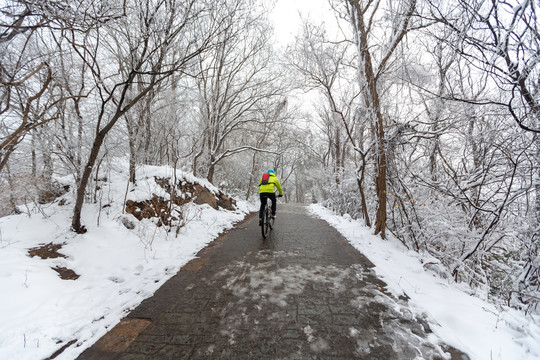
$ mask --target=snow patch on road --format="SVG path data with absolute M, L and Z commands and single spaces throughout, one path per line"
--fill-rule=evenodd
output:
M 285 308 L 289 305 L 287 300 L 291 296 L 302 294 L 306 285 L 314 282 L 327 285 L 335 293 L 344 292 L 346 288 L 343 282 L 347 277 L 356 276 L 358 270 L 355 268 L 343 269 L 332 266 L 315 266 L 307 268 L 299 265 L 292 265 L 282 268 L 276 268 L 275 262 L 269 261 L 255 265 L 239 261 L 215 275 L 215 279 L 223 277 L 229 277 L 224 288 L 232 291 L 237 298 L 248 298 L 255 301 L 266 301 Z

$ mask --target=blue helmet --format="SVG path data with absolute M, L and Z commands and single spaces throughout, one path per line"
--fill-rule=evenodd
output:
M 269 175 L 271 173 L 275 175 L 275 173 L 273 169 L 269 169 L 267 172 Z

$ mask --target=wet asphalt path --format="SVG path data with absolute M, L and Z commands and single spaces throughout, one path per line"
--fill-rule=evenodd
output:
M 189 263 L 150 298 L 146 300 L 116 327 L 80 356 L 80 360 L 101 359 L 141 360 L 146 359 L 421 359 L 442 359 L 442 347 L 427 340 L 430 330 L 425 320 L 415 317 L 408 308 L 406 299 L 397 299 L 385 293 L 384 283 L 377 278 L 368 259 L 356 250 L 336 231 L 323 221 L 308 216 L 304 206 L 279 204 L 275 230 L 263 241 L 257 222 L 257 215 L 250 217 L 199 253 L 198 259 Z M 451 359 L 463 359 L 459 355 L 453 354 Z

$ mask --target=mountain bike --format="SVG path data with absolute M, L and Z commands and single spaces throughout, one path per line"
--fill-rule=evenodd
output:
M 271 204 L 267 203 L 263 212 L 261 227 L 262 234 L 263 238 L 266 238 L 269 232 L 271 231 L 274 224 L 274 220 L 275 220 L 271 215 Z

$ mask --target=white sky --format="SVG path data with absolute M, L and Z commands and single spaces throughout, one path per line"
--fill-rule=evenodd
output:
M 334 33 L 338 31 L 336 16 L 331 8 L 328 0 L 276 0 L 275 5 L 269 15 L 270 20 L 274 22 L 274 33 L 276 44 L 279 48 L 286 49 L 287 45 L 292 43 L 299 34 L 303 20 L 308 20 L 315 25 L 319 25 L 325 23 L 327 31 Z M 318 103 L 318 92 L 312 91 L 305 93 L 302 91 L 295 91 L 289 98 L 289 102 L 296 105 L 306 113 L 311 113 L 314 117 L 314 103 Z
M 310 18 L 314 23 L 318 24 L 322 22 L 333 23 L 336 21 L 333 11 L 330 7 L 328 0 L 277 0 L 276 5 L 269 17 L 274 22 L 276 39 L 279 44 L 284 45 L 294 40 L 300 29 L 302 19 Z

